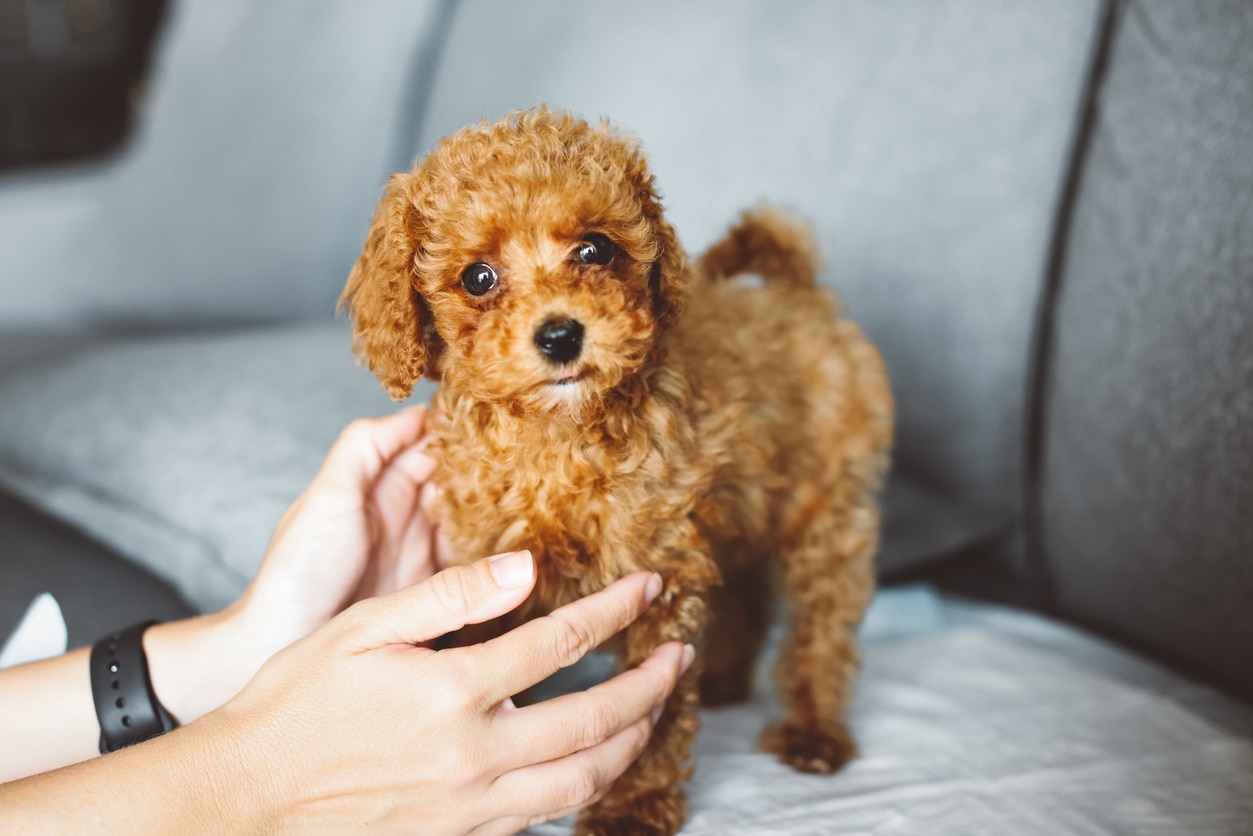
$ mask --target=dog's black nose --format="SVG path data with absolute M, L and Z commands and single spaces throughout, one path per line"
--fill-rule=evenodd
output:
M 566 364 L 576 359 L 580 354 L 583 340 L 584 328 L 580 322 L 566 317 L 552 317 L 544 322 L 534 333 L 534 343 L 543 355 L 557 364 Z

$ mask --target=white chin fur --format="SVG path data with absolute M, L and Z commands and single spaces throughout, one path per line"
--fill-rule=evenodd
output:
M 545 388 L 545 399 L 551 408 L 560 409 L 572 409 L 582 405 L 586 401 L 587 393 L 586 384 L 581 381 L 573 381 L 568 383 L 558 384 L 548 384 Z

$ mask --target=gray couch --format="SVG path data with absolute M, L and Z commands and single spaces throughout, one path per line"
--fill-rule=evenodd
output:
M 0 639 L 41 591 L 55 594 L 75 645 L 142 616 L 171 617 L 229 602 L 251 575 L 280 512 L 306 482 L 342 423 L 393 408 L 349 355 L 347 331 L 331 314 L 384 178 L 457 127 L 540 102 L 610 119 L 640 135 L 684 243 L 698 253 L 740 209 L 766 198 L 812 218 L 831 263 L 824 276 L 886 354 L 901 412 L 877 601 L 863 629 L 866 662 L 852 721 L 864 755 L 836 778 L 796 776 L 751 751 L 756 730 L 775 708 L 764 678 L 750 705 L 705 714 L 690 833 L 1253 833 L 1253 247 L 1253 8 L 1239 0 L 788 2 L 334 2 L 183 0 L 166 19 L 132 138 L 107 158 L 0 175 Z

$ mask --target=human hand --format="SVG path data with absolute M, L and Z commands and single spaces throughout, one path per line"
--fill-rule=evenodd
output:
M 356 600 L 401 589 L 434 573 L 435 528 L 418 501 L 435 463 L 422 452 L 426 410 L 415 406 L 383 418 L 356 420 L 341 433 L 312 482 L 281 518 L 257 574 L 241 598 L 220 613 L 150 628 L 144 640 L 158 697 L 184 724 L 232 698 L 272 654 L 316 629 Z
M 188 725 L 118 752 L 0 785 L 0 802 L 8 829 L 17 832 L 223 832 L 339 832 L 364 829 L 424 833 L 506 833 L 571 812 L 598 799 L 643 749 L 662 705 L 691 661 L 691 650 L 672 643 L 660 647 L 639 666 L 589 690 L 522 708 L 514 707 L 509 696 L 577 659 L 637 617 L 661 588 L 658 577 L 640 573 L 482 645 L 434 651 L 421 644 L 470 623 L 491 619 L 516 607 L 534 586 L 534 567 L 527 553 L 454 568 L 410 587 L 356 604 L 321 628 L 273 657 L 236 698 Z M 62 666 L 70 680 L 83 676 L 85 649 Z
M 354 601 L 397 590 L 430 576 L 436 569 L 433 550 L 434 527 L 419 505 L 420 494 L 435 465 L 422 451 L 426 410 L 419 405 L 382 418 L 354 420 L 340 435 L 311 484 L 281 518 L 254 581 L 239 601 L 254 629 L 272 634 L 275 651 L 316 629 Z
M 325 627 L 273 657 L 236 699 L 186 729 L 226 747 L 240 772 L 243 807 L 232 812 L 240 829 L 341 830 L 369 827 L 424 833 L 507 833 L 576 811 L 599 798 L 643 749 L 660 707 L 691 660 L 691 650 L 672 643 L 660 647 L 641 665 L 591 689 L 518 709 L 509 697 L 579 659 L 636 618 L 660 590 L 660 579 L 641 572 L 484 644 L 435 651 L 421 645 L 467 624 L 483 622 L 512 610 L 526 598 L 535 582 L 531 556 L 524 552 L 451 568 L 415 586 L 355 604 Z

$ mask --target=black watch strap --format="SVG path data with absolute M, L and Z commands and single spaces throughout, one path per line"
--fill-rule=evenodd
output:
M 149 620 L 103 637 L 93 645 L 90 656 L 90 677 L 95 707 L 101 730 L 99 750 L 103 754 L 143 741 L 174 729 L 177 724 L 156 697 L 151 681 L 142 641 L 144 631 L 158 621 Z

